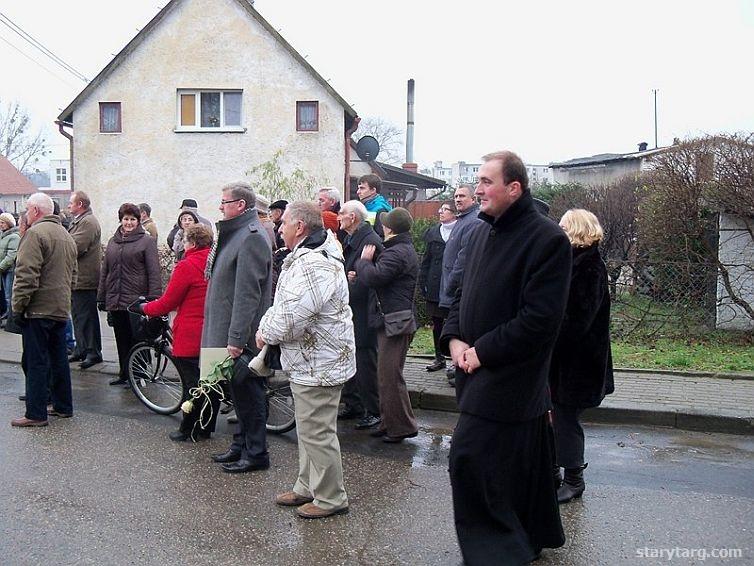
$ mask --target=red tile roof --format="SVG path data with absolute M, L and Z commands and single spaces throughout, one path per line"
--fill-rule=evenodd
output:
M 33 184 L 22 174 L 17 170 L 15 166 L 4 157 L 0 156 L 0 195 L 30 195 L 38 191 Z

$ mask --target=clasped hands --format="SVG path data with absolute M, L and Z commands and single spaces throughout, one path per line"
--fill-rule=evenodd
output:
M 482 366 L 477 355 L 475 348 L 459 339 L 450 339 L 449 346 L 452 360 L 456 367 L 468 374 L 472 374 L 477 369 Z

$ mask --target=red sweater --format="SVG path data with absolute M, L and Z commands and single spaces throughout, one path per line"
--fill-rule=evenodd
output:
M 177 357 L 199 357 L 201 338 L 204 316 L 204 308 L 207 289 L 207 282 L 204 278 L 204 271 L 210 248 L 187 250 L 183 259 L 177 263 L 164 294 L 158 299 L 144 305 L 144 313 L 151 317 L 164 315 L 177 310 L 177 314 L 173 323 L 173 354 Z

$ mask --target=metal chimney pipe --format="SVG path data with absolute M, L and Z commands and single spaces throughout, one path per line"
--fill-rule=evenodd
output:
M 415 83 L 414 79 L 408 79 L 407 104 L 407 119 L 406 142 L 406 163 L 414 163 L 413 151 L 414 137 L 414 96 Z

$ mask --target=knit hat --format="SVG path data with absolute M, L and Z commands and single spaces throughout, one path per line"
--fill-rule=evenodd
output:
M 339 223 L 337 218 L 337 214 L 331 211 L 323 211 L 321 214 L 324 228 L 329 230 L 335 233 L 337 233 L 339 227 Z
M 264 196 L 257 194 L 256 197 L 256 201 L 255 206 L 258 212 L 262 214 L 269 214 L 269 202 Z
M 0 220 L 5 221 L 11 228 L 16 226 L 16 221 L 12 214 L 5 212 L 7 213 L 4 213 L 0 214 Z
M 398 207 L 389 212 L 380 214 L 380 219 L 383 225 L 389 228 L 393 233 L 398 234 L 409 232 L 413 223 L 413 219 L 409 211 L 404 208 Z
M 193 211 L 189 209 L 186 210 L 181 210 L 181 211 L 178 216 L 177 223 L 180 227 L 180 221 L 181 217 L 185 215 L 189 215 L 193 217 L 196 224 L 200 222 L 197 215 L 194 211 Z
M 276 209 L 281 210 L 285 210 L 288 204 L 288 201 L 284 200 L 278 200 L 269 205 L 269 209 L 271 210 Z

